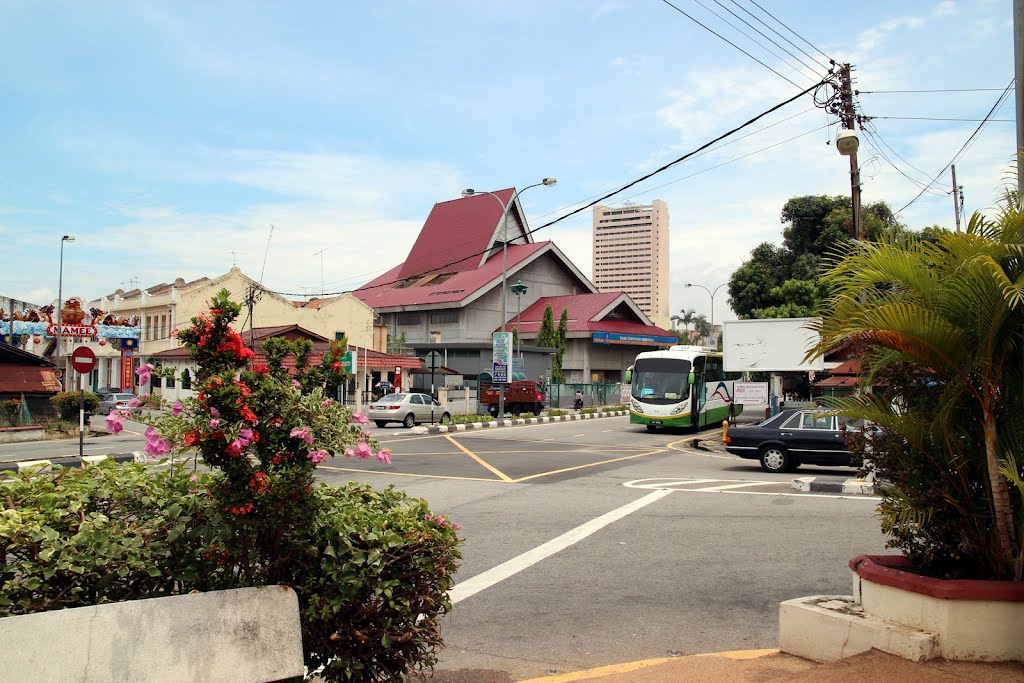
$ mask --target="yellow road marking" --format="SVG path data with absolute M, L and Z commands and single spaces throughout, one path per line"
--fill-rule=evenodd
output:
M 407 473 L 377 470 L 367 470 L 352 468 L 345 468 L 330 466 L 318 465 L 316 469 L 358 473 L 373 474 L 389 476 L 412 477 L 451 480 L 478 481 L 494 483 L 507 483 L 491 478 L 469 477 Z
M 567 472 L 613 463 L 666 452 L 665 449 L 657 449 L 652 451 L 624 457 L 611 459 L 592 463 L 531 475 L 514 480 L 510 480 L 511 483 L 518 483 L 541 477 Z
M 476 461 L 484 467 L 499 477 L 503 481 L 508 482 L 512 482 L 512 479 L 508 475 L 495 468 L 471 451 L 466 448 L 449 435 L 445 435 L 445 438 L 467 455 Z
M 636 671 L 658 666 L 673 661 L 679 661 L 678 657 L 668 657 L 622 663 L 604 666 L 552 676 L 546 676 L 527 680 L 520 683 L 570 683 L 574 681 L 589 680 L 608 676 Z M 692 658 L 719 657 L 734 660 L 749 660 L 779 653 L 779 649 L 765 649 L 761 650 L 747 650 L 698 654 L 687 656 Z

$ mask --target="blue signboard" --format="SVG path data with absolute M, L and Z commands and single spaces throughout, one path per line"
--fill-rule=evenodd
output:
M 652 346 L 668 346 L 675 345 L 680 343 L 677 337 L 658 336 L 634 334 L 626 334 L 603 332 L 592 332 L 592 339 L 594 343 L 609 344 L 647 345 Z
M 492 373 L 493 381 L 497 383 L 510 383 L 509 370 L 509 364 L 511 352 L 512 340 L 512 333 L 508 332 L 496 332 L 492 334 Z

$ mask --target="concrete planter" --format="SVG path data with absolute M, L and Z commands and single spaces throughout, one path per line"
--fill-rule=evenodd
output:
M 919 630 L 933 632 L 938 636 L 938 656 L 947 659 L 982 661 L 1024 661 L 1024 582 L 971 580 L 943 580 L 919 575 L 908 571 L 912 566 L 907 558 L 900 556 L 865 556 L 852 559 L 849 564 L 853 574 L 854 598 L 870 616 Z
M 951 580 L 934 579 L 907 571 L 913 565 L 903 556 L 860 556 L 850 561 L 853 578 L 853 596 L 812 596 L 785 601 L 780 604 L 780 650 L 820 662 L 845 658 L 873 648 L 914 661 L 936 658 L 973 661 L 1024 661 L 1024 582 Z

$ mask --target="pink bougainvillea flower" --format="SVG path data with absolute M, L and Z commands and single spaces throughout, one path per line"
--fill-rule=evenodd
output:
M 346 458 L 350 458 L 354 456 L 355 452 L 353 448 L 345 448 L 347 449 L 343 452 Z
M 220 420 L 216 418 L 212 418 L 214 419 L 209 420 L 209 426 L 211 429 L 215 429 L 219 426 L 220 422 Z
M 170 442 L 165 439 L 154 438 L 152 439 L 148 439 L 144 447 L 144 449 L 151 457 L 156 458 L 162 455 L 169 453 L 172 447 Z
M 314 439 L 309 429 L 305 428 L 295 428 L 291 430 L 290 435 L 292 437 L 301 439 L 307 443 L 312 444 Z
M 369 446 L 365 441 L 360 441 L 357 445 L 355 449 L 355 454 L 358 458 L 363 459 L 370 459 L 373 455 L 372 449 Z
M 152 364 L 146 363 L 140 366 L 135 372 L 138 376 L 140 385 L 148 384 L 150 380 L 150 372 L 156 368 Z
M 310 451 L 308 455 L 309 459 L 312 463 L 321 463 L 325 461 L 327 457 L 328 453 L 326 450 L 321 449 Z
M 333 400 L 329 398 L 327 398 L 320 402 L 321 407 L 326 407 L 330 406 L 333 402 Z
M 144 433 L 148 441 L 149 440 L 154 440 L 159 438 L 159 432 L 157 428 L 151 425 L 147 427 Z
M 131 410 L 121 410 L 116 412 L 123 418 L 128 419 L 133 418 L 134 414 Z
M 391 464 L 391 454 L 390 450 L 386 448 L 382 448 L 377 454 L 377 460 L 387 464 Z
M 217 418 L 221 417 L 219 412 L 215 407 L 211 407 L 210 409 L 210 413 L 213 418 Z
M 111 413 L 106 416 L 105 421 L 109 430 L 110 430 L 112 434 L 116 434 L 123 430 L 122 417 L 117 413 Z
M 301 384 L 298 380 L 294 380 L 293 378 L 292 383 L 293 387 L 297 388 L 301 388 Z
M 239 433 L 241 438 L 250 441 L 253 439 L 254 432 L 250 429 L 246 428 L 242 428 Z
M 141 405 L 141 400 L 137 397 L 133 397 L 133 398 L 129 400 L 128 405 L 130 407 L 137 407 Z
M 172 411 L 171 409 L 172 416 L 177 417 L 183 412 L 184 408 L 184 404 L 180 400 L 176 400 L 172 406 Z
M 228 453 L 233 456 L 239 455 L 250 443 L 246 440 L 240 439 L 236 439 L 229 444 L 227 448 Z
M 359 412 L 352 415 L 352 419 L 357 423 L 362 424 L 369 424 L 370 421 L 367 415 L 363 412 Z

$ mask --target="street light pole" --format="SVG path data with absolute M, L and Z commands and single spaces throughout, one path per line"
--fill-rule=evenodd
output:
M 510 287 L 513 294 L 517 295 L 517 335 L 518 339 L 517 350 L 520 360 L 522 366 L 521 339 L 522 335 L 521 330 L 521 299 L 522 295 L 526 294 L 528 290 L 528 286 L 523 283 L 520 278 L 517 282 Z
M 57 317 L 56 328 L 57 326 L 55 360 L 55 366 L 61 371 L 60 381 L 61 387 L 65 388 L 64 375 L 64 370 L 61 366 L 61 345 L 62 341 L 61 328 L 62 321 L 61 317 L 62 305 L 62 287 L 63 257 L 64 243 L 76 241 L 74 235 L 63 235 L 61 239 L 60 252 L 58 293 Z
M 517 197 L 530 188 L 542 185 L 553 186 L 558 182 L 556 178 L 548 177 L 537 183 L 525 187 L 513 193 L 506 205 L 496 193 L 485 191 L 476 191 L 470 188 L 464 189 L 461 195 L 465 198 L 471 197 L 477 194 L 488 194 L 495 198 L 502 207 L 502 267 L 501 290 L 501 319 L 500 332 L 505 333 L 507 312 L 506 308 L 507 268 L 507 217 L 509 209 L 513 206 Z M 504 416 L 505 395 L 506 383 L 501 383 L 499 398 L 498 418 L 503 420 Z
M 710 322 L 712 329 L 711 334 L 714 335 L 714 301 L 715 295 L 719 289 L 728 283 L 723 283 L 719 285 L 712 291 L 706 287 L 698 284 L 687 283 L 684 285 L 686 288 L 695 287 L 701 288 L 709 294 L 711 301 L 711 307 Z

